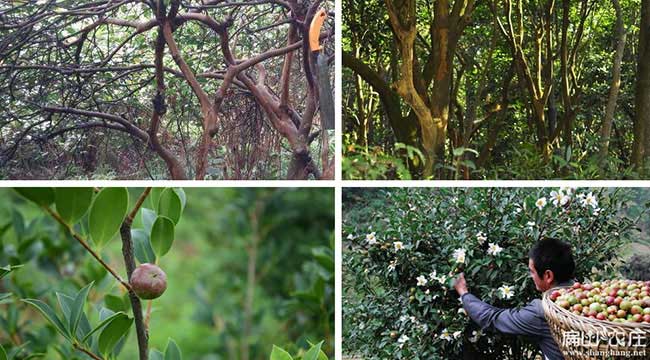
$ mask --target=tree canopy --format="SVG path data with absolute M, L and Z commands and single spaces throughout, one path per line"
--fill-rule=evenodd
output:
M 330 178 L 333 172 L 330 138 L 324 129 L 321 108 L 331 96 L 321 85 L 329 82 L 333 74 L 333 20 L 332 3 L 319 0 L 204 1 L 152 0 L 84 1 L 40 0 L 2 2 L 0 9 L 0 162 L 4 169 L 0 176 L 11 178 L 68 178 L 101 177 L 120 178 L 225 179 Z
M 370 178 L 429 178 L 458 179 L 513 178 L 635 178 L 647 176 L 650 87 L 648 32 L 650 28 L 650 2 L 638 0 L 557 0 L 527 1 L 523 0 L 487 1 L 343 0 L 343 65 L 344 177 L 349 179 Z

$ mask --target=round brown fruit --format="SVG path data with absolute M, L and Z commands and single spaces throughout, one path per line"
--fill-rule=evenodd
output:
M 167 287 L 167 276 L 161 268 L 153 264 L 143 263 L 134 270 L 131 276 L 130 285 L 137 296 L 142 299 L 149 300 L 158 298 L 164 293 Z

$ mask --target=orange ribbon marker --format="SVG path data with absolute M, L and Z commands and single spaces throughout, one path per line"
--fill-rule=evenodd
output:
M 316 13 L 311 22 L 309 32 L 309 40 L 310 48 L 312 52 L 316 51 L 320 51 L 322 48 L 319 42 L 320 32 L 324 22 L 327 17 L 327 13 L 322 9 Z

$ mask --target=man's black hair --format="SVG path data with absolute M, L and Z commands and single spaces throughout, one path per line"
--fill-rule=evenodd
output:
M 575 265 L 570 245 L 556 238 L 547 238 L 538 241 L 529 253 L 529 258 L 533 260 L 534 267 L 540 277 L 542 277 L 546 270 L 553 271 L 555 282 L 559 283 L 567 281 L 574 277 Z

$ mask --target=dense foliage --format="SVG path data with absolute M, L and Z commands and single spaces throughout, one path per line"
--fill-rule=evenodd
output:
M 154 188 L 144 202 L 133 223 L 132 236 L 137 263 L 157 263 L 167 275 L 168 289 L 154 301 L 142 301 L 144 322 L 149 330 L 150 358 L 157 359 L 157 350 L 171 352 L 178 348 L 184 359 L 268 359 L 275 344 L 301 359 L 315 345 L 330 357 L 334 351 L 333 328 L 334 314 L 333 191 L 320 189 L 207 189 L 165 190 Z M 35 358 L 58 359 L 90 359 L 76 348 L 80 345 L 97 355 L 111 352 L 120 359 L 137 359 L 139 349 L 128 292 L 54 217 L 8 188 L 0 191 L 1 237 L 0 323 L 4 331 L 0 335 L 0 346 L 17 359 Z M 101 218 L 116 219 L 110 213 L 121 213 L 112 204 L 96 207 L 99 195 L 90 191 L 90 201 L 68 202 L 75 211 L 67 212 L 57 203 L 48 206 L 67 223 L 73 218 L 75 232 L 80 238 L 93 240 L 87 243 L 117 275 L 126 278 L 122 247 L 111 232 L 99 231 L 110 227 L 97 225 L 93 208 L 104 209 Z M 102 329 L 90 336 L 87 344 L 68 335 L 68 321 L 64 321 L 63 332 L 38 311 L 34 304 L 51 309 L 61 319 L 69 320 L 69 314 L 61 304 L 80 295 L 81 311 L 78 334 L 82 336 L 108 315 L 116 312 L 124 327 L 112 344 L 100 341 Z M 133 209 L 143 189 L 128 189 L 128 210 Z M 181 214 L 175 194 L 186 204 Z M 84 203 L 93 204 L 89 212 L 81 211 Z M 91 188 L 70 190 L 84 193 Z M 114 195 L 112 203 L 120 203 Z
M 650 2 L 638 0 L 608 0 L 550 1 L 494 0 L 485 1 L 343 0 L 343 89 L 344 177 L 354 179 L 442 178 L 447 179 L 635 178 L 645 176 L 648 140 L 644 126 L 650 122 L 645 114 L 650 92 L 649 52 Z M 409 146 L 421 151 L 421 156 L 413 156 L 404 147 Z
M 332 2 L 287 0 L 248 1 L 112 0 L 93 1 L 42 0 L 0 2 L 0 178 L 29 179 L 75 178 L 166 179 L 244 179 L 329 178 L 332 170 L 331 131 L 323 118 L 322 104 L 330 91 L 318 90 L 323 83 L 332 81 L 334 72 L 331 60 L 334 51 Z M 316 51 L 307 46 L 312 18 L 321 19 L 319 10 L 326 18 L 321 29 L 311 37 L 320 41 L 321 50 Z
M 631 191 L 610 189 L 488 188 L 432 189 L 412 188 L 408 189 L 351 189 L 344 194 L 343 315 L 344 319 L 343 344 L 345 352 L 369 358 L 430 359 L 535 359 L 536 351 L 525 339 L 494 333 L 482 333 L 463 311 L 457 294 L 452 286 L 454 277 L 461 271 L 465 272 L 470 292 L 496 307 L 519 307 L 540 296 L 530 277 L 528 266 L 528 251 L 540 237 L 557 237 L 571 244 L 577 264 L 576 275 L 577 280 L 596 279 L 618 276 L 623 254 L 635 232 L 637 220 L 647 215 L 646 206 L 630 203 Z M 629 216 L 629 204 L 637 208 L 638 216 Z

